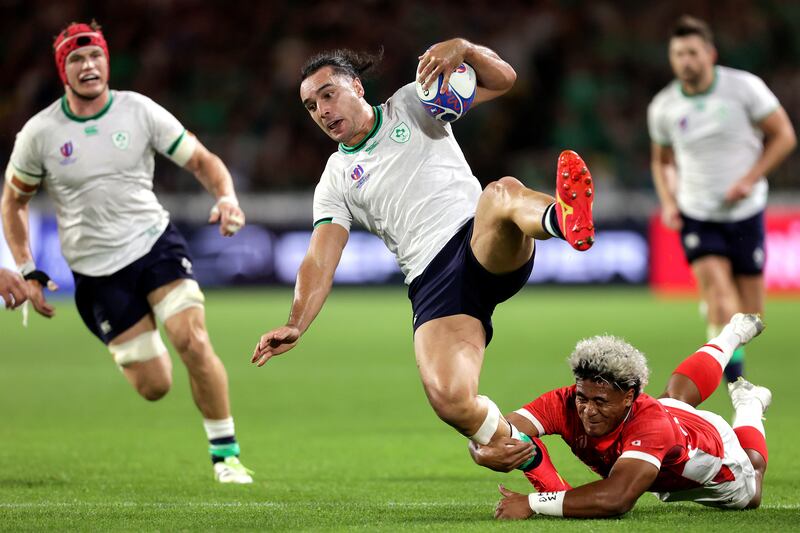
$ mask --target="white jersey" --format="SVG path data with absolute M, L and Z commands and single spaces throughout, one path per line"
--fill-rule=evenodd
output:
M 154 152 L 159 151 L 183 167 L 192 154 L 197 142 L 173 115 L 147 97 L 134 92 L 111 91 L 108 104 L 93 117 L 77 117 L 70 110 L 64 96 L 29 120 L 17 136 L 6 175 L 8 183 L 13 175 L 30 188 L 43 183 L 55 205 L 62 252 L 72 271 L 91 276 L 102 276 L 114 273 L 148 253 L 168 224 L 169 216 L 153 194 Z
M 381 239 L 395 256 L 408 284 L 418 276 L 464 223 L 474 216 L 481 189 L 453 135 L 451 125 L 438 121 L 427 114 L 417 96 L 413 82 L 401 88 L 381 106 L 374 107 L 375 117 L 374 127 L 364 140 L 354 147 L 339 145 L 339 151 L 331 155 L 314 195 L 314 225 L 330 222 L 339 224 L 349 230 L 352 222 L 356 221 Z
M 725 203 L 725 194 L 734 183 L 753 167 L 763 152 L 763 134 L 756 124 L 780 107 L 778 100 L 761 79 L 747 72 L 716 65 L 713 84 L 705 93 L 688 96 L 683 93 L 680 82 L 675 80 L 657 94 L 648 108 L 648 124 L 651 140 L 658 144 L 673 147 L 679 177 L 677 199 L 679 210 L 691 218 L 709 221 L 737 221 L 751 217 L 766 208 L 768 186 L 765 177 L 761 177 L 748 197 L 733 204 Z

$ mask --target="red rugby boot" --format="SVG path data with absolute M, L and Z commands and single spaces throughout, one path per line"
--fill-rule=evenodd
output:
M 566 241 L 576 250 L 585 251 L 593 245 L 595 238 L 595 230 L 592 217 L 592 208 L 594 196 L 594 183 L 588 168 L 582 159 L 575 151 L 565 150 L 559 155 L 557 170 L 556 200 L 557 206 L 556 212 L 559 226 Z

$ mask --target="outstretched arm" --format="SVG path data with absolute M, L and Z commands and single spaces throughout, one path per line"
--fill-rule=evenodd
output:
M 245 223 L 245 215 L 239 207 L 231 176 L 226 166 L 218 156 L 211 152 L 197 140 L 194 152 L 184 167 L 195 175 L 197 179 L 217 201 L 209 219 L 209 223 L 220 223 L 220 233 L 224 236 L 233 236 Z
M 319 225 L 313 232 L 307 253 L 298 271 L 294 297 L 288 321 L 284 326 L 271 330 L 262 336 L 252 355 L 251 361 L 261 367 L 272 357 L 288 351 L 296 345 L 301 335 L 306 331 L 321 309 L 332 287 L 334 274 L 349 236 L 348 231 L 337 223 Z
M 34 270 L 33 259 L 29 245 L 28 204 L 37 188 L 32 188 L 32 192 L 23 194 L 12 188 L 7 182 L 4 186 L 1 204 L 3 227 L 5 238 L 15 262 L 24 267 L 23 274 L 28 270 Z M 55 308 L 46 301 L 43 291 L 44 287 L 38 280 L 28 280 L 27 285 L 27 295 L 36 311 L 43 316 L 50 318 L 55 315 Z M 13 184 L 16 177 L 12 175 L 10 179 Z
M 551 493 L 535 493 L 528 495 L 517 493 L 500 486 L 500 491 L 503 497 L 498 504 L 495 513 L 495 519 L 524 519 L 536 514 L 577 518 L 600 518 L 617 516 L 628 512 L 642 494 L 648 490 L 657 477 L 659 470 L 656 466 L 646 461 L 630 458 L 622 458 L 617 461 L 607 478 L 566 491 Z
M 477 78 L 477 85 L 476 94 L 471 106 L 497 98 L 512 88 L 516 80 L 516 73 L 510 65 L 500 58 L 498 54 L 487 47 L 474 44 L 462 38 L 456 38 L 438 43 L 432 46 L 421 56 L 418 68 L 418 80 L 427 90 L 440 74 L 444 75 L 442 87 L 447 87 L 450 77 L 454 69 L 463 62 L 470 64 L 475 70 Z

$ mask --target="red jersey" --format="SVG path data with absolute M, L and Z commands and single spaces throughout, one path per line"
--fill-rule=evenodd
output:
M 671 406 L 666 406 L 648 395 L 639 394 L 626 418 L 615 430 L 605 436 L 596 438 L 587 435 L 578 415 L 576 404 L 576 385 L 547 392 L 517 412 L 531 421 L 541 434 L 559 434 L 579 459 L 604 478 L 608 476 L 615 462 L 620 458 L 633 458 L 646 461 L 659 468 L 659 475 L 648 490 L 655 492 L 672 492 L 694 488 L 712 481 L 718 482 L 733 478 L 728 469 L 722 465 L 724 454 L 723 442 L 717 429 L 708 421 L 694 413 Z

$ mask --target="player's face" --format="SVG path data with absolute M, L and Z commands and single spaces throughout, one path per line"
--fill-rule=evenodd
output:
M 618 427 L 625 417 L 633 401 L 633 390 L 622 391 L 607 382 L 587 380 L 576 380 L 576 405 L 579 416 L 587 434 L 592 437 L 598 437 L 608 434 Z
M 108 60 L 102 48 L 98 46 L 85 46 L 73 51 L 66 59 L 65 68 L 68 84 L 74 93 L 79 97 L 90 100 L 98 97 L 106 90 L 108 79 Z
M 708 77 L 716 59 L 716 49 L 697 35 L 688 35 L 681 37 L 674 37 L 670 40 L 669 49 L 670 64 L 675 75 L 681 82 L 692 85 L 696 85 Z
M 315 123 L 334 141 L 350 145 L 352 140 L 359 135 L 364 119 L 363 114 L 364 110 L 363 103 L 364 89 L 359 79 L 336 73 L 332 67 L 327 66 L 320 69 L 302 82 L 300 89 L 300 96 L 304 106 Z

